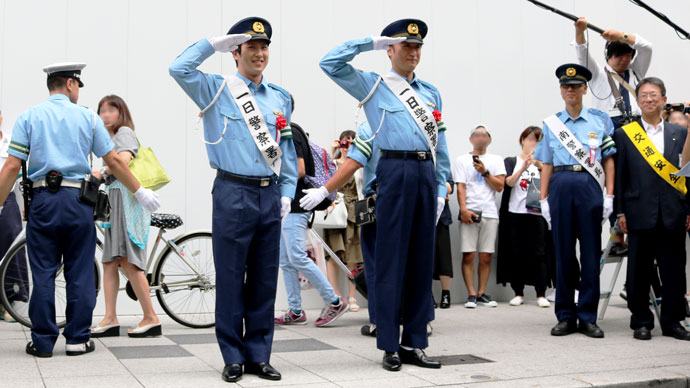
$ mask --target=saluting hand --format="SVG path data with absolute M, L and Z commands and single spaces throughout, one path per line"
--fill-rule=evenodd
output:
M 397 38 L 385 37 L 380 36 L 378 37 L 372 37 L 373 49 L 376 50 L 387 50 L 389 46 L 405 41 L 408 38 L 404 37 L 395 37 Z
M 210 43 L 216 52 L 231 52 L 237 50 L 238 46 L 245 42 L 249 41 L 251 39 L 251 35 L 247 34 L 231 34 L 222 36 L 208 39 Z

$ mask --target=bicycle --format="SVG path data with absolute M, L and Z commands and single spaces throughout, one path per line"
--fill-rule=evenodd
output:
M 163 237 L 166 231 L 175 229 L 184 223 L 178 215 L 155 213 L 151 215 L 151 226 L 159 229 L 154 245 L 148 258 L 145 271 L 151 292 L 155 294 L 165 313 L 178 323 L 193 328 L 207 328 L 215 325 L 215 272 L 212 247 L 212 235 L 210 231 L 202 230 L 186 233 L 169 240 Z M 14 319 L 24 326 L 31 327 L 31 322 L 28 315 L 30 296 L 32 288 L 31 270 L 28 264 L 25 230 L 21 231 L 0 263 L 0 302 Z M 56 320 L 59 327 L 63 327 L 66 323 L 65 313 L 66 301 L 65 279 L 62 264 L 56 274 L 55 294 L 56 314 Z M 100 289 L 101 272 L 99 263 L 103 252 L 102 238 L 98 236 L 94 261 L 96 294 Z M 128 280 L 125 286 L 118 290 L 125 290 L 130 299 L 137 300 Z M 19 271 L 18 275 L 12 274 L 11 267 L 26 269 L 26 277 Z M 164 244 L 161 251 L 154 261 L 154 256 L 162 240 Z M 20 295 L 19 299 L 10 301 L 10 296 Z M 96 228 L 103 233 L 102 227 L 96 223 Z M 126 278 L 124 273 L 120 268 L 120 273 Z

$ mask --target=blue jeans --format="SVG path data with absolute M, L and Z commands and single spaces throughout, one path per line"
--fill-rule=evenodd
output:
M 306 252 L 306 242 L 307 226 L 310 213 L 289 213 L 283 221 L 280 248 L 280 267 L 283 271 L 284 280 L 288 297 L 289 308 L 295 310 L 301 310 L 301 292 L 298 276 L 298 271 L 302 273 L 312 284 L 326 303 L 334 302 L 337 297 L 327 278 L 309 257 Z

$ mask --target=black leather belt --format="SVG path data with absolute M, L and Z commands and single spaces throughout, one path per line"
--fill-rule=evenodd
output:
M 431 152 L 425 151 L 400 151 L 386 150 L 382 150 L 380 154 L 382 158 L 395 159 L 409 159 L 422 161 L 431 159 Z
M 585 172 L 587 172 L 587 170 L 583 167 L 584 166 L 577 164 L 579 165 L 575 165 L 555 166 L 554 168 L 554 172 L 563 171 Z
M 233 174 L 222 170 L 217 170 L 217 177 L 225 180 L 240 183 L 246 184 L 252 186 L 263 187 L 267 187 L 277 183 L 278 177 L 274 175 L 270 177 L 256 177 Z

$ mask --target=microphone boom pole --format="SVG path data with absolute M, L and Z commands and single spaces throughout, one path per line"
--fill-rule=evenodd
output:
M 539 7 L 557 14 L 573 21 L 577 21 L 579 18 L 569 13 L 565 12 L 536 0 L 526 0 Z M 603 34 L 604 30 L 590 23 L 586 27 L 600 34 Z

